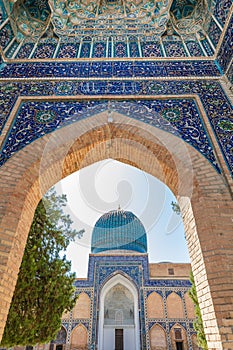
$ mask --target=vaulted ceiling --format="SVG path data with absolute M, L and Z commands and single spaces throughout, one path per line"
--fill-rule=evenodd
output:
M 216 1 L 210 0 L 94 0 L 0 0 L 0 9 L 2 13 L 2 22 L 0 40 L 3 51 L 7 58 L 17 58 L 22 59 L 29 58 L 42 59 L 47 58 L 136 57 L 197 57 L 212 56 L 220 41 L 231 5 L 231 0 Z M 48 45 L 42 51 L 37 48 L 43 44 Z M 6 22 L 8 17 L 8 23 L 4 23 L 4 15 Z

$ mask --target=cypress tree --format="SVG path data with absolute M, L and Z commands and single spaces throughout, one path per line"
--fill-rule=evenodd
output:
M 75 274 L 71 272 L 71 264 L 62 253 L 67 247 L 70 241 L 77 237 L 81 237 L 84 231 L 77 232 L 71 228 L 72 222 L 71 217 L 63 212 L 63 208 L 66 204 L 66 196 L 58 196 L 53 189 L 38 204 L 30 230 L 23 257 L 14 294 L 10 308 L 2 341 L 0 347 L 12 347 L 16 345 L 34 345 L 38 343 L 46 343 L 55 338 L 57 333 L 61 327 L 61 317 L 64 311 L 69 311 L 74 307 L 76 299 L 74 286 Z

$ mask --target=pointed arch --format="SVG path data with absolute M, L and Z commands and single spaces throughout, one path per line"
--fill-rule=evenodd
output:
M 1 308 L 0 338 L 2 335 L 10 304 L 10 300 L 13 294 L 24 249 L 36 206 L 43 195 L 52 185 L 73 172 L 100 160 L 111 158 L 136 166 L 163 181 L 173 192 L 177 196 L 181 208 L 192 265 L 198 294 L 202 315 L 205 321 L 205 330 L 208 340 L 209 349 L 219 349 L 223 346 L 221 339 L 225 337 L 228 331 L 223 319 L 229 319 L 230 301 L 223 304 L 219 303 L 229 291 L 229 285 L 226 281 L 233 281 L 233 272 L 226 269 L 232 256 L 225 253 L 226 249 L 231 255 L 233 244 L 230 239 L 232 232 L 228 229 L 232 214 L 233 204 L 229 189 L 226 185 L 224 176 L 218 174 L 209 162 L 195 149 L 180 139 L 159 129 L 116 113 L 114 123 L 106 123 L 107 117 L 106 112 L 95 116 L 81 120 L 40 138 L 19 151 L 0 168 L 1 206 L 2 220 L 0 230 L 2 241 L 7 242 L 1 249 L 7 249 L 1 261 L 1 283 L 0 296 L 5 301 L 5 306 Z M 218 279 L 212 277 L 213 268 L 217 264 L 212 255 L 213 250 L 220 258 L 218 268 Z M 213 224 L 214 218 L 222 217 Z M 207 300 L 210 307 L 204 307 Z M 210 235 L 216 239 L 209 240 Z M 224 286 L 219 290 L 219 285 Z M 111 139 L 111 147 L 108 146 Z
M 98 348 L 101 349 L 104 347 L 104 336 L 103 332 L 104 322 L 106 315 L 107 310 L 104 309 L 105 301 L 106 297 L 113 288 L 117 286 L 122 286 L 129 291 L 132 298 L 132 312 L 134 320 L 134 325 L 135 329 L 134 332 L 135 336 L 133 337 L 132 342 L 135 342 L 135 350 L 140 350 L 140 342 L 139 321 L 138 298 L 138 291 L 136 285 L 128 278 L 124 276 L 120 273 L 118 273 L 112 277 L 105 282 L 100 291 L 99 300 L 100 300 L 99 309 L 100 309 L 99 314 L 99 327 Z
M 184 318 L 184 313 L 182 301 L 180 297 L 177 293 L 173 292 L 167 297 L 167 306 L 168 318 Z
M 162 297 L 158 293 L 154 292 L 153 292 L 148 296 L 147 301 L 147 312 L 148 318 L 164 318 L 164 303 Z
M 72 312 L 72 315 L 73 319 L 82 319 L 80 318 L 86 319 L 90 318 L 90 309 L 91 301 L 88 295 L 84 292 L 81 292 L 76 302 L 76 304 Z
M 49 347 L 50 350 L 55 350 L 60 348 L 60 349 L 66 344 L 67 336 L 67 331 L 64 326 L 61 326 L 61 328 L 58 332 L 56 338 L 57 339 L 52 340 Z
M 151 350 L 167 350 L 167 342 L 166 333 L 164 329 L 158 324 L 155 324 L 150 330 L 149 334 L 150 340 L 150 344 Z
M 85 326 L 81 324 L 79 324 L 72 330 L 71 337 L 71 347 L 76 347 L 81 349 L 86 347 L 88 343 L 88 334 L 87 330 Z
M 176 349 L 177 348 L 176 343 L 182 343 L 183 347 L 183 350 L 189 350 L 186 331 L 179 323 L 177 323 L 171 328 L 170 332 L 170 336 L 172 345 L 172 349 Z
M 184 296 L 184 297 L 186 308 L 188 318 L 193 319 L 191 318 L 195 318 L 194 304 L 190 297 L 189 296 L 188 292 L 186 292 Z
M 192 349 L 195 350 L 199 350 L 200 348 L 198 345 L 197 340 L 197 336 L 198 335 L 194 334 L 191 336 L 192 344 Z

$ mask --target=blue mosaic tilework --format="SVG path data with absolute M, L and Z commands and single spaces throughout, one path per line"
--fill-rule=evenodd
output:
M 116 57 L 121 58 L 129 56 L 127 54 L 127 44 L 124 42 L 117 42 L 116 44 L 115 42 L 114 49 L 114 57 Z
M 148 328 L 149 330 L 156 324 L 160 325 L 166 332 L 166 323 L 165 322 L 161 322 L 155 321 L 157 322 L 148 322 Z
M 222 33 L 221 29 L 219 28 L 213 19 L 212 19 L 210 23 L 209 29 L 208 34 L 209 32 L 209 36 L 211 40 L 215 47 L 216 47 L 219 41 L 220 37 Z
M 9 22 L 7 23 L 6 23 L 4 27 L 0 30 L 0 46 L 2 47 L 3 51 L 14 37 L 14 35 L 13 31 Z
M 130 32 L 125 33 L 124 37 L 127 37 L 129 42 L 135 42 L 131 49 L 128 51 L 126 43 L 118 42 L 118 37 L 114 34 L 114 45 L 113 52 L 105 52 L 105 56 L 94 55 L 91 41 L 86 40 L 85 35 L 87 34 L 91 36 L 96 28 L 94 24 L 88 20 L 83 25 L 89 27 L 90 31 L 82 31 L 78 34 L 76 34 L 79 41 L 82 37 L 83 43 L 80 56 L 84 58 L 91 57 L 126 57 L 130 54 L 130 57 L 140 57 L 141 52 L 137 48 L 138 43 L 137 39 L 131 40 L 132 35 L 138 36 L 138 38 L 141 42 L 143 57 L 158 57 L 163 56 L 163 51 L 160 50 L 159 37 L 164 32 L 165 26 L 161 24 L 163 28 L 157 37 L 152 35 L 148 36 L 146 33 L 149 32 L 150 25 L 146 24 L 142 26 L 145 30 L 145 35 L 138 35 L 138 25 L 141 26 L 139 21 L 136 26 L 132 24 Z M 18 25 L 24 25 L 36 38 L 39 31 L 41 35 L 47 28 L 52 28 L 47 26 L 48 22 L 48 17 L 51 11 L 46 1 L 44 0 L 43 11 L 38 11 L 37 1 L 30 1 L 30 6 L 26 9 L 28 19 L 26 24 L 24 19 L 23 22 L 16 16 L 19 21 Z M 219 1 L 215 1 L 214 15 L 222 27 L 226 22 L 232 4 L 232 0 L 223 0 Z M 187 56 L 186 50 L 184 48 L 182 42 L 176 41 L 167 42 L 167 39 L 162 38 L 168 58 L 169 57 L 183 57 Z M 188 7 L 195 7 L 194 4 L 186 6 L 180 5 L 176 9 L 176 2 L 173 1 L 171 13 L 172 12 L 178 22 L 183 18 L 189 17 L 187 10 Z M 208 30 L 208 34 L 216 47 L 221 33 L 213 20 L 212 19 Z M 2 1 L 0 1 L 0 24 L 8 17 Z M 207 41 L 203 44 L 206 46 L 206 51 L 210 56 L 214 53 Z M 41 28 L 35 31 L 30 21 L 32 17 Z M 40 59 L 53 57 L 45 54 L 41 47 Z M 200 52 L 196 46 L 196 49 L 192 48 L 191 56 L 194 56 L 194 51 L 198 56 Z M 53 20 L 53 31 L 56 27 L 59 33 L 61 29 L 57 28 L 57 24 L 55 17 Z M 69 57 L 69 51 L 67 47 L 67 51 L 63 50 L 63 57 Z M 148 43 L 151 39 L 151 45 L 143 42 L 143 41 L 146 36 Z M 106 31 L 106 27 L 103 24 L 103 30 L 100 31 L 100 37 L 104 31 Z M 12 11 L 12 2 L 10 2 L 8 11 Z M 63 36 L 64 38 L 69 31 L 68 26 L 67 28 L 68 32 L 64 31 Z M 22 33 L 18 31 L 17 35 L 23 37 Z M 26 57 L 26 53 L 24 58 L 29 58 L 30 52 Z M 112 49 L 111 45 L 107 48 L 111 51 Z M 109 41 L 111 41 L 111 30 L 110 32 Z M 102 43 L 103 38 L 97 39 Z M 74 28 L 73 36 L 77 28 Z M 5 37 L 4 31 L 1 35 Z M 167 22 L 168 16 L 165 16 L 166 20 Z M 24 18 L 24 14 L 21 14 L 23 19 Z M 10 57 L 10 51 L 7 56 Z M 132 30 L 134 26 L 136 30 Z M 74 58 L 72 54 L 70 58 Z M 186 40 L 189 40 L 188 35 Z
M 145 229 L 141 222 L 132 212 L 120 210 L 112 210 L 102 215 L 96 222 L 92 232 L 91 247 L 91 253 L 97 253 L 110 250 L 114 250 L 118 249 L 126 251 L 136 251 L 142 253 L 147 253 L 147 237 Z
M 139 47 L 138 46 L 138 42 L 136 41 L 132 41 L 129 43 L 130 57 L 140 57 Z
M 233 17 L 232 15 L 231 20 L 226 31 L 224 39 L 219 50 L 217 59 L 223 71 L 227 71 L 226 70 L 230 63 L 232 58 L 233 50 L 233 34 L 232 36 L 233 30 Z
M 73 58 L 77 57 L 77 53 L 79 48 L 79 43 L 68 43 L 64 44 L 61 44 L 58 50 L 56 57 L 59 58 Z
M 107 61 L 95 62 L 55 62 L 17 63 L 7 64 L 0 72 L 0 78 L 15 78 L 13 79 L 21 78 L 46 77 L 89 78 L 93 77 L 98 78 L 112 78 L 125 77 L 123 78 L 140 77 L 146 78 L 153 77 L 171 77 L 179 76 L 183 77 L 192 76 L 206 77 L 221 76 L 221 72 L 218 65 L 213 61 L 197 61 L 193 60 L 193 61 L 139 61 L 132 62 L 128 61 L 117 61 L 111 62 Z
M 42 59 L 40 60 L 58 58 L 70 58 L 75 59 L 77 56 L 79 45 L 81 45 L 81 58 L 99 58 L 112 57 L 117 58 L 132 57 L 130 58 L 139 57 L 164 57 L 164 52 L 161 47 L 159 42 L 154 41 L 150 42 L 142 42 L 141 45 L 136 38 L 134 41 L 129 41 L 128 46 L 127 46 L 126 42 L 114 42 L 113 45 L 111 41 L 107 51 L 107 40 L 93 43 L 89 42 L 75 43 L 61 43 L 59 47 L 59 42 L 55 42 L 55 46 L 52 51 L 50 47 L 47 56 L 45 53 L 48 44 L 40 43 L 37 50 L 39 51 L 38 57 L 31 54 L 35 43 L 31 42 L 27 47 L 27 51 L 25 51 L 23 57 L 19 56 L 15 56 L 18 60 L 24 58 L 31 59 L 36 58 Z M 187 54 L 182 43 L 176 41 L 170 45 L 169 42 L 165 43 L 166 49 L 166 57 L 185 57 Z M 196 57 L 203 56 L 203 52 L 199 46 L 198 42 L 193 41 L 187 43 L 188 45 L 191 56 Z M 211 56 L 214 52 L 206 41 L 206 50 Z M 217 39 L 218 33 L 218 26 L 215 32 L 213 30 L 212 36 Z M 9 53 L 7 57 L 12 58 L 13 52 Z M 53 58 L 53 54 L 56 50 L 56 54 Z M 141 52 L 139 46 L 140 44 Z
M 90 57 L 91 43 L 89 42 L 83 42 L 82 44 L 80 56 L 82 58 L 88 58 Z
M 169 99 L 165 100 L 147 100 L 112 102 L 112 109 L 117 112 L 151 125 L 180 137 L 195 148 L 208 159 L 218 172 L 220 171 L 210 143 L 196 105 L 192 99 Z M 3 162 L 16 152 L 38 138 L 55 130 L 108 109 L 108 105 L 107 101 L 87 101 L 45 102 L 40 100 L 31 102 L 23 102 L 20 107 L 2 151 L 1 163 Z
M 80 324 L 84 325 L 86 328 L 88 330 L 90 326 L 89 322 L 85 320 L 80 319 L 80 320 L 73 322 L 72 323 L 71 329 L 73 330 L 74 328 Z
M 55 84 L 51 82 L 43 82 L 39 83 L 35 82 L 27 83 L 3 83 L 1 86 L 1 99 L 5 102 L 1 104 L 1 126 L 3 127 L 8 117 L 9 113 L 12 109 L 18 95 L 25 96 L 37 96 L 62 95 L 66 96 L 73 95 L 125 95 L 158 95 L 169 94 L 174 95 L 174 91 L 178 95 L 188 94 L 193 93 L 198 94 L 204 106 L 210 122 L 216 134 L 219 143 L 229 168 L 233 172 L 233 165 L 232 142 L 229 143 L 232 137 L 232 132 L 225 129 L 224 134 L 215 129 L 217 124 L 212 119 L 221 117 L 231 123 L 232 107 L 219 83 L 215 81 L 166 81 L 162 82 L 144 81 L 119 81 L 83 81 L 59 82 Z M 3 157 L 2 162 L 6 161 L 13 153 L 9 148 Z M 211 155 L 209 159 L 215 162 Z M 212 153 L 211 147 L 208 154 Z M 213 165 L 218 168 L 216 164 Z M 148 122 L 152 121 L 148 119 Z
M 186 322 L 169 322 L 169 332 L 172 328 L 172 327 L 178 323 L 180 324 L 178 325 L 181 325 L 186 331 L 187 327 Z
M 201 42 L 208 56 L 212 56 L 214 53 L 214 52 L 207 39 L 203 39 L 202 41 L 201 39 Z
M 194 41 L 190 41 L 186 43 L 188 49 L 191 56 L 204 56 L 204 54 L 198 42 Z
M 93 57 L 97 58 L 106 57 L 106 51 L 107 47 L 106 43 L 102 42 L 96 42 L 93 46 L 93 52 L 92 57 Z
M 14 42 L 10 47 L 5 54 L 6 57 L 8 58 L 12 57 L 15 51 L 18 47 L 18 45 L 19 45 L 17 41 L 14 41 Z
M 232 4 L 232 0 L 224 0 L 218 1 L 219 0 L 215 1 L 216 5 L 215 3 L 214 15 L 219 22 L 222 26 L 222 28 L 225 24 L 227 18 L 229 14 L 229 10 L 230 10 Z
M 34 46 L 34 44 L 32 43 L 26 43 L 24 44 L 23 44 L 16 56 L 16 58 L 24 59 L 28 57 L 29 57 L 30 54 Z
M 191 284 L 188 280 L 158 280 L 154 281 L 149 279 L 149 271 L 148 256 L 147 254 L 139 255 L 96 255 L 89 255 L 89 263 L 88 280 L 85 281 L 81 280 L 75 280 L 76 291 L 82 291 L 87 292 L 87 288 L 83 287 L 84 283 L 89 284 L 94 293 L 92 302 L 93 308 L 92 318 L 85 326 L 90 331 L 89 336 L 89 341 L 97 340 L 99 312 L 99 294 L 102 287 L 109 279 L 119 273 L 123 275 L 134 283 L 138 290 L 139 296 L 138 304 L 139 310 L 140 328 L 141 340 L 142 348 L 146 348 L 146 333 L 154 324 L 158 324 L 163 327 L 164 330 L 170 330 L 175 324 L 179 324 L 186 330 L 190 331 L 190 325 L 194 326 L 190 319 L 168 319 L 167 317 L 160 319 L 147 319 L 147 315 L 144 308 L 145 298 L 152 292 L 156 292 L 163 296 L 173 292 L 177 293 L 180 296 L 190 288 Z M 70 328 L 72 329 L 79 323 L 83 323 L 83 319 L 77 320 L 70 320 Z M 148 289 L 148 288 L 152 284 L 154 285 Z
M 166 55 L 169 57 L 183 57 L 187 56 L 187 53 L 186 53 L 183 45 L 182 42 L 176 41 L 164 41 L 163 43 L 165 51 L 166 51 Z
M 165 293 L 167 299 L 168 297 L 168 296 L 174 291 L 170 290 L 167 290 Z
M 161 296 L 162 298 L 163 296 L 163 291 L 161 290 L 154 289 L 147 291 L 146 295 L 147 299 L 148 297 L 151 293 L 155 292 Z
M 227 76 L 229 80 L 231 83 L 232 85 L 233 83 L 233 63 L 232 63 L 227 73 Z
M 0 25 L 7 19 L 7 15 L 4 5 L 2 1 L 0 1 Z
M 45 58 L 47 59 L 52 58 L 56 48 L 56 44 L 50 43 L 42 43 L 38 45 L 33 55 L 33 58 L 39 59 L 43 59 Z
M 141 44 L 142 49 L 143 57 L 162 57 L 162 53 L 161 48 L 159 43 L 153 42 L 146 42 Z
M 113 39 L 111 38 L 109 38 L 108 48 L 107 53 L 107 57 L 111 58 L 111 56 L 112 58 L 114 54 L 113 53 L 114 51 L 113 46 Z

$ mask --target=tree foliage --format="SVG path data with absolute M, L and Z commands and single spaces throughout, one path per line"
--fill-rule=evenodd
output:
M 75 304 L 76 299 L 74 286 L 75 274 L 71 272 L 71 265 L 61 253 L 66 249 L 70 241 L 77 236 L 82 236 L 83 230 L 79 232 L 71 228 L 72 222 L 71 217 L 63 212 L 63 208 L 66 204 L 66 196 L 57 196 L 53 189 L 38 204 L 30 230 L 13 297 L 1 345 L 3 347 L 11 347 L 17 345 L 34 345 L 37 343 L 46 343 L 55 337 L 61 326 L 61 317 L 63 312 L 71 310 Z
M 179 204 L 176 202 L 172 201 L 171 203 L 172 209 L 177 215 L 181 215 L 181 212 Z
M 196 287 L 195 285 L 193 273 L 191 271 L 190 276 L 190 280 L 192 284 L 192 286 L 190 290 L 189 291 L 189 295 L 194 303 L 195 314 L 196 316 L 196 320 L 194 323 L 194 329 L 195 329 L 197 333 L 197 337 L 198 345 L 204 350 L 208 350 L 208 348 L 206 338 L 205 336 L 203 323 L 202 319 L 201 312 L 197 297 Z

